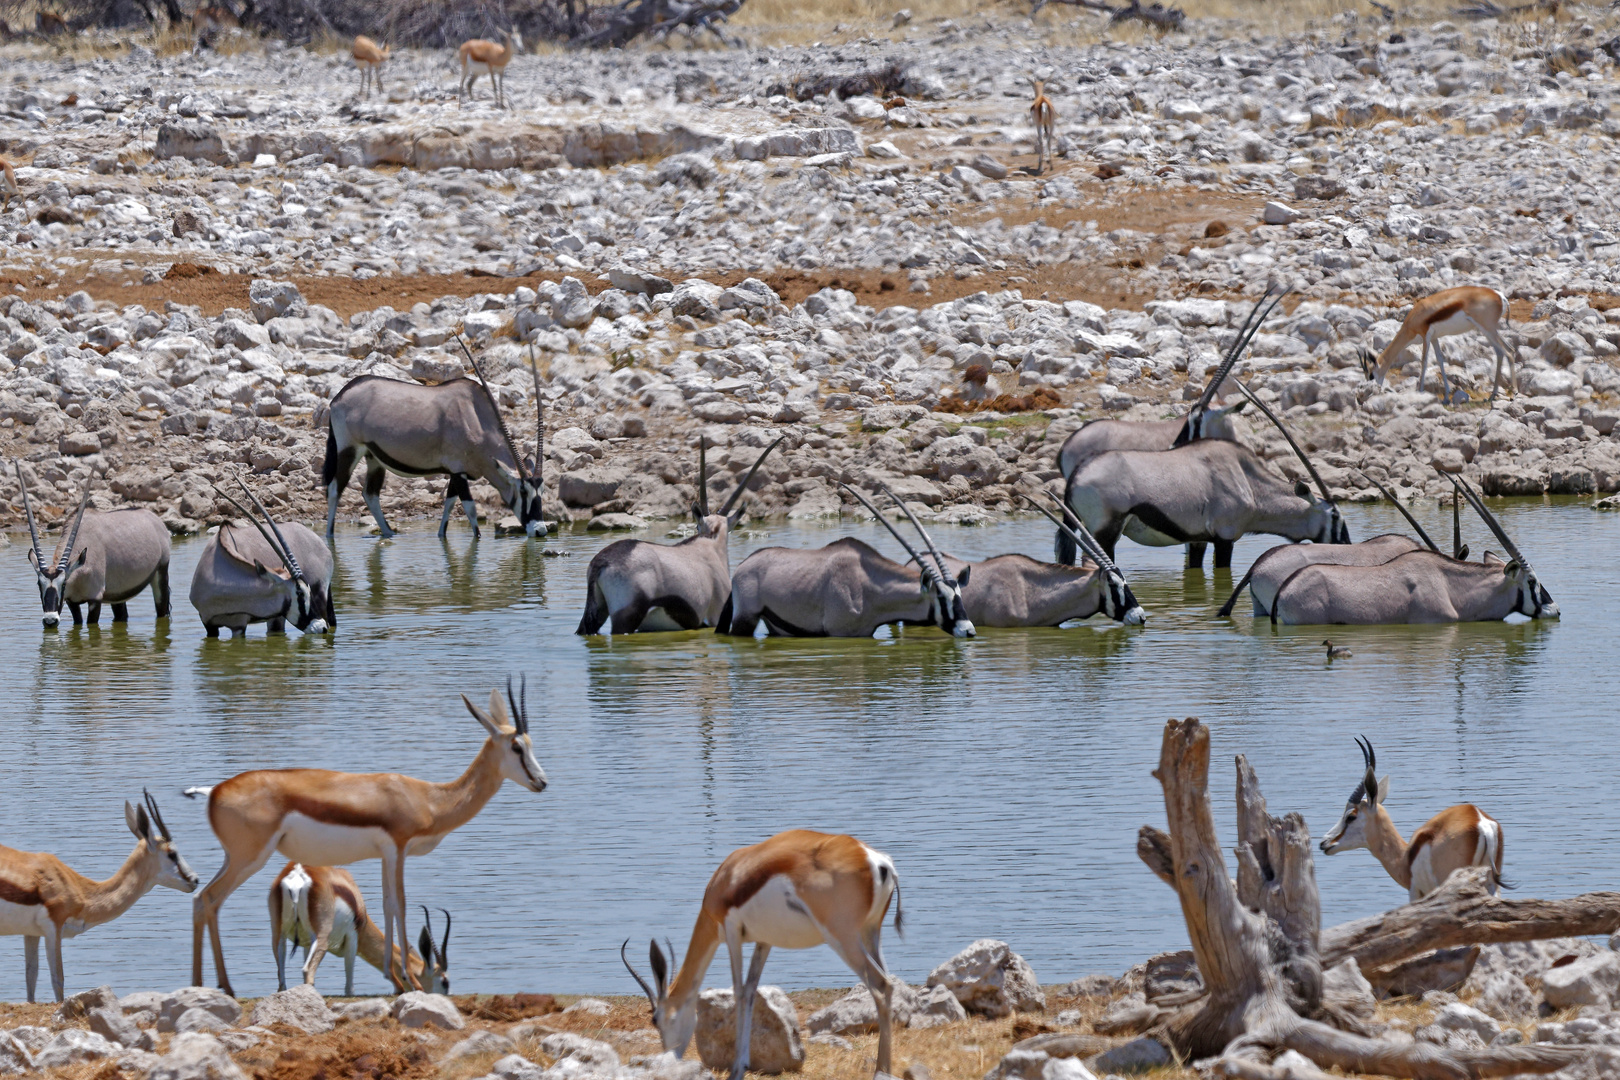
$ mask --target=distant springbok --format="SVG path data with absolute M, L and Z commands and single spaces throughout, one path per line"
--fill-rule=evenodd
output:
M 1434 351 L 1446 400 L 1451 401 L 1451 392 L 1445 371 L 1445 359 L 1437 343 L 1440 337 L 1460 334 L 1472 329 L 1480 331 L 1491 344 L 1496 356 L 1490 399 L 1496 399 L 1504 357 L 1509 361 L 1509 397 L 1514 396 L 1515 366 L 1513 350 L 1501 339 L 1499 327 L 1507 323 L 1508 303 L 1501 294 L 1490 288 L 1475 286 L 1463 286 L 1441 291 L 1419 300 L 1405 319 L 1395 336 L 1375 359 L 1364 353 L 1363 362 L 1368 377 L 1381 385 L 1411 343 L 1422 341 L 1422 352 L 1417 389 L 1422 392 L 1430 348 Z
M 0 157 L 0 213 L 9 208 L 9 203 L 11 199 L 18 196 L 20 192 L 13 167 L 6 159 Z
M 1044 90 L 1044 81 L 1032 79 L 1034 99 L 1029 110 L 1035 130 L 1035 143 L 1037 155 L 1036 172 L 1043 172 L 1043 156 L 1045 165 L 1049 166 L 1053 164 L 1055 108 Z
M 1370 742 L 1357 738 L 1364 757 L 1365 773 L 1350 797 L 1338 823 L 1321 841 L 1320 850 L 1329 855 L 1367 847 L 1397 883 L 1408 888 L 1410 901 L 1416 901 L 1438 889 L 1454 871 L 1471 866 L 1487 867 L 1488 890 L 1494 895 L 1503 884 L 1503 833 L 1499 823 L 1472 804 L 1459 804 L 1442 811 L 1418 829 L 1409 842 L 1403 840 L 1383 806 L 1389 787 L 1388 775 L 1380 781 L 1376 775 L 1376 757 Z
M 380 46 L 368 37 L 361 35 L 355 37 L 351 52 L 360 74 L 361 97 L 368 96 L 371 88 L 381 92 L 380 78 L 382 65 L 389 59 L 390 51 L 389 46 Z
M 458 99 L 464 94 L 469 98 L 473 96 L 473 86 L 478 76 L 489 74 L 496 105 L 505 105 L 504 71 L 515 54 L 523 49 L 523 42 L 516 27 L 499 31 L 500 45 L 484 39 L 475 39 L 464 42 L 457 51 L 462 71 L 461 83 L 458 88 Z
M 353 996 L 354 963 L 356 955 L 387 975 L 389 970 L 383 933 L 369 917 L 361 891 L 348 870 L 342 867 L 311 866 L 289 861 L 272 884 L 268 898 L 273 948 L 278 969 L 278 990 L 286 990 L 285 961 L 287 942 L 305 949 L 306 957 L 302 970 L 303 983 L 312 986 L 322 960 L 329 951 L 343 957 L 345 969 L 345 996 Z M 405 966 L 412 976 L 422 981 L 430 993 L 449 993 L 447 950 L 451 919 L 447 911 L 443 943 L 434 944 L 430 919 L 424 906 L 425 925 L 418 942 L 418 950 L 409 952 Z M 398 944 L 392 946 L 393 964 L 398 965 Z

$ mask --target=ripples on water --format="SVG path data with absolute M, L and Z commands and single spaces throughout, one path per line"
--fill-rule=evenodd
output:
M 179 798 L 179 790 L 259 767 L 313 766 L 450 779 L 470 763 L 482 736 L 457 694 L 484 695 L 509 672 L 528 671 L 535 743 L 552 785 L 538 797 L 508 784 L 479 817 L 408 867 L 408 900 L 453 910 L 452 971 L 457 992 L 634 992 L 615 952 L 624 937 L 673 936 L 683 949 L 706 879 L 726 852 L 792 826 L 851 832 L 894 857 L 900 872 L 909 934 L 884 940 L 890 967 L 911 982 L 975 937 L 1006 938 L 1047 982 L 1124 967 L 1186 940 L 1174 895 L 1135 859 L 1136 828 L 1164 822 L 1160 791 L 1151 776 L 1165 719 L 1197 714 L 1214 726 L 1216 822 L 1232 843 L 1232 754 L 1250 755 L 1274 812 L 1300 809 L 1318 836 L 1334 823 L 1361 766 L 1353 735 L 1368 734 L 1393 781 L 1388 807 L 1405 836 L 1444 805 L 1472 799 L 1504 823 L 1507 872 L 1529 897 L 1613 887 L 1619 866 L 1607 802 L 1619 757 L 1613 725 L 1617 519 L 1568 501 L 1515 503 L 1499 512 L 1565 613 L 1561 624 L 1333 629 L 1356 657 L 1326 666 L 1320 629 L 1213 620 L 1232 577 L 1181 574 L 1178 550 L 1121 546 L 1121 561 L 1152 618 L 1144 631 L 1099 620 L 1067 630 L 989 630 L 960 643 L 929 627 L 874 641 L 730 641 L 705 633 L 576 639 L 587 561 L 605 537 L 470 541 L 463 527 L 441 545 L 427 522 L 387 544 L 351 532 L 339 537 L 335 637 L 207 641 L 185 597 L 200 541 L 175 545 L 173 625 L 157 633 L 148 599 L 132 601 L 130 625 L 42 633 L 25 538 L 14 538 L 0 573 L 0 690 L 7 732 L 0 754 L 10 793 L 0 804 L 0 842 L 59 854 L 79 871 L 106 877 L 131 850 L 120 804 L 151 787 L 193 868 L 207 881 L 222 861 L 200 803 Z M 124 917 L 65 945 L 69 992 L 106 982 L 122 991 L 180 986 L 190 979 L 190 897 L 159 887 Z M 265 899 L 278 857 L 225 905 L 225 944 L 235 987 L 251 996 L 275 989 Z M 1317 860 L 1328 923 L 1395 906 L 1404 895 L 1365 851 Z M 1021 519 L 982 529 L 936 527 L 940 546 L 966 558 L 1017 550 L 1049 558 L 1050 526 Z M 733 564 L 759 545 L 815 546 L 849 533 L 894 550 L 875 525 L 823 528 L 775 523 L 733 541 Z M 790 987 L 853 983 L 829 949 L 775 954 L 766 980 Z M 22 941 L 0 942 L 0 999 L 23 997 Z M 1345 509 L 1355 537 L 1405 527 L 1391 508 Z M 354 867 L 371 905 L 380 903 L 378 863 Z M 1256 537 L 1238 545 L 1239 572 L 1270 543 Z M 382 975 L 360 964 L 362 992 L 386 991 Z M 341 964 L 328 961 L 321 986 L 338 986 Z M 1478 552 L 1488 540 L 1478 524 L 1467 535 Z

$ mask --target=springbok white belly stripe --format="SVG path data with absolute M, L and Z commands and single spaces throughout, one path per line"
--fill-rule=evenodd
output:
M 741 927 L 744 942 L 762 942 L 778 948 L 799 949 L 810 948 L 823 943 L 825 939 L 805 904 L 798 896 L 790 877 L 779 874 L 769 880 L 753 897 L 730 913 L 727 922 Z
M 19 904 L 7 901 L 0 901 L 0 934 L 42 936 L 51 925 L 46 908 L 41 904 Z

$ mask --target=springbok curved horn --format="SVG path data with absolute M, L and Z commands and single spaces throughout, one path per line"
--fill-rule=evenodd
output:
M 728 516 L 744 492 L 757 471 L 771 452 L 785 439 L 787 435 L 782 435 L 769 445 L 755 462 L 719 511 L 721 516 Z
M 649 984 L 638 974 L 628 960 L 626 954 L 629 938 L 621 946 L 621 959 L 627 970 L 639 985 L 655 1008 L 658 1004 L 657 998 Z
M 926 545 L 935 563 L 938 567 L 943 580 L 949 580 L 950 576 L 942 555 L 930 536 L 907 506 L 884 484 L 880 481 L 879 486 L 890 499 L 903 511 Z
M 172 836 L 164 821 L 154 798 L 147 789 L 143 789 L 143 796 L 150 816 L 165 841 L 172 841 Z
M 497 426 L 511 456 L 514 468 L 522 480 L 523 463 L 508 429 L 498 403 L 490 388 L 478 362 L 471 352 L 463 338 L 458 334 L 456 340 L 465 353 L 492 408 L 497 422 Z
M 1333 502 L 1332 497 L 1327 486 L 1313 464 L 1276 414 L 1251 390 L 1240 380 L 1233 380 L 1241 392 L 1266 415 L 1282 434 L 1304 466 L 1319 490 L 1324 501 Z
M 78 507 L 71 531 L 68 536 L 64 548 L 63 554 L 56 571 L 60 573 L 65 570 L 71 561 L 75 544 L 86 509 L 91 488 L 87 484 Z
M 1370 800 L 1376 801 L 1377 786 L 1376 769 L 1376 755 L 1369 740 L 1359 736 L 1356 740 L 1363 753 L 1365 768 L 1363 783 L 1364 792 Z
M 1199 398 L 1189 412 L 1175 445 L 1179 446 L 1190 440 L 1192 426 L 1196 418 L 1208 409 L 1216 393 L 1271 312 L 1289 293 L 1285 291 L 1272 300 L 1272 290 L 1268 287 L 1266 294 L 1251 310 L 1240 329 L 1237 338 Z
M 700 435 L 699 455 L 698 498 L 699 515 L 705 517 L 709 516 L 707 489 L 706 446 L 706 436 Z
M 1528 569 L 1530 565 L 1494 516 L 1484 505 L 1482 500 L 1462 478 L 1453 474 L 1449 474 L 1454 485 L 1462 492 L 1496 537 L 1513 560 Z
M 521 678 L 521 682 L 518 695 L 514 695 L 512 677 L 508 675 L 506 686 L 515 731 L 521 735 L 528 734 L 529 724 L 526 712 L 526 673 Z
M 445 918 L 445 929 L 439 947 L 439 959 L 442 966 L 447 966 L 447 953 L 448 939 L 450 935 L 451 925 L 451 915 L 447 909 L 441 908 L 441 912 Z
M 1437 546 L 1411 513 L 1407 509 L 1393 494 L 1380 483 L 1364 472 L 1360 472 L 1361 476 L 1374 486 L 1386 500 L 1390 501 L 1408 522 L 1428 548 L 1436 553 L 1441 553 Z
M 26 483 L 20 469 L 20 462 L 14 461 L 14 466 L 23 500 L 26 520 L 29 528 L 32 547 L 34 553 L 36 565 L 40 570 L 44 571 L 43 555 L 40 545 L 36 523 L 31 508 L 31 503 L 28 496 Z
M 935 571 L 927 565 L 918 553 L 899 532 L 860 491 L 841 481 L 837 485 L 849 492 L 874 515 L 878 522 L 882 524 L 901 545 L 916 563 L 925 580 L 935 577 Z
M 286 563 L 286 557 L 280 550 L 274 537 L 265 529 L 252 512 L 211 481 L 210 485 L 219 496 L 231 504 L 260 534 L 289 574 L 293 574 L 292 567 Z
M 290 572 L 298 579 L 304 580 L 304 576 L 279 527 L 257 496 L 238 475 L 235 478 L 238 484 L 248 496 L 274 534 L 279 545 L 280 554 Z
M 537 413 L 536 448 L 532 466 L 532 475 L 537 485 L 543 477 L 544 414 L 540 378 L 535 357 L 534 345 L 530 343 L 529 358 L 534 387 L 535 402 Z

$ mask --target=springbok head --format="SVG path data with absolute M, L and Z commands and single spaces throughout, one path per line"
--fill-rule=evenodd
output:
M 1368 846 L 1368 826 L 1378 812 L 1387 795 L 1390 777 L 1385 776 L 1381 782 L 1376 775 L 1376 757 L 1370 742 L 1359 737 L 1356 741 L 1363 754 L 1365 771 L 1361 779 L 1353 790 L 1338 823 L 1328 832 L 1319 845 L 1322 852 L 1329 855 Z
M 189 894 L 197 888 L 199 880 L 175 847 L 171 834 L 163 820 L 154 798 L 143 788 L 144 805 L 139 809 L 126 800 L 126 823 L 137 839 L 146 842 L 145 859 L 154 865 L 154 883 Z
M 1188 412 L 1185 423 L 1174 444 L 1178 447 L 1186 443 L 1207 438 L 1235 441 L 1232 419 L 1245 408 L 1246 401 L 1224 408 L 1213 408 L 1213 400 L 1267 317 L 1286 296 L 1287 292 L 1274 296 L 1269 287 L 1267 293 L 1249 312 L 1234 342 L 1197 400 Z
M 735 528 L 743 512 L 739 501 L 758 470 L 773 450 L 785 440 L 785 435 L 779 437 L 762 452 L 724 503 L 717 515 L 709 512 L 707 484 L 706 453 L 706 438 L 700 436 L 699 457 L 698 501 L 694 508 L 694 515 L 697 519 L 699 536 L 714 537 L 724 540 L 730 529 Z
M 507 678 L 507 700 L 503 702 L 497 689 L 492 689 L 487 711 L 478 707 L 463 693 L 462 699 L 467 709 L 483 726 L 499 752 L 503 777 L 536 793 L 543 792 L 547 785 L 547 778 L 535 755 L 529 731 L 529 721 L 526 709 L 526 675 L 518 693 L 514 695 L 512 677 Z
M 1325 482 L 1311 461 L 1280 419 L 1257 395 L 1239 379 L 1234 381 L 1242 393 L 1276 426 L 1295 453 L 1314 482 L 1321 498 L 1315 501 L 1310 515 L 1315 530 L 1308 538 L 1317 543 L 1348 544 L 1352 542 L 1348 528 Z M 1308 501 L 1312 499 L 1311 487 L 1302 480 L 1295 484 L 1295 495 Z
M 430 979 L 424 988 L 429 993 L 448 994 L 450 985 L 448 974 L 447 946 L 451 928 L 451 917 L 449 911 L 440 908 L 446 922 L 441 942 L 435 945 L 431 924 L 431 917 L 427 907 L 423 904 L 424 926 L 418 939 L 418 950 Z
M 216 493 L 226 500 L 254 526 L 281 564 L 280 569 L 271 568 L 256 559 L 252 564 L 255 571 L 267 581 L 282 582 L 291 593 L 283 616 L 303 633 L 324 634 L 336 627 L 336 617 L 328 582 L 310 582 L 287 544 L 283 533 L 257 496 L 240 477 L 235 477 L 237 483 L 248 497 L 257 512 L 257 516 L 216 485 L 212 485 Z M 220 543 L 224 547 L 223 530 Z
M 1466 481 L 1453 474 L 1448 474 L 1457 490 L 1473 507 L 1508 553 L 1508 561 L 1500 563 L 1504 577 L 1512 581 L 1516 591 L 1514 610 L 1533 619 L 1557 619 L 1561 617 L 1558 606 L 1538 580 L 1533 569 L 1496 519 Z
M 1102 588 L 1102 606 L 1105 616 L 1127 625 L 1144 625 L 1147 617 L 1124 575 L 1072 511 L 1048 492 L 1048 496 L 1063 510 L 1063 518 L 1059 518 L 1025 495 L 1026 502 L 1046 516 L 1097 564 Z
M 965 567 L 956 577 L 951 575 L 940 552 L 909 508 L 883 484 L 879 485 L 884 492 L 906 515 L 928 549 L 931 561 L 925 560 L 883 516 L 862 493 L 840 481 L 842 487 L 860 501 L 906 550 L 919 569 L 921 589 L 930 597 L 930 617 L 933 624 L 959 638 L 976 637 L 976 629 L 966 613 L 961 593 L 970 579 L 971 567 Z
M 511 460 L 509 471 L 498 478 L 489 478 L 500 487 L 507 506 L 518 518 L 528 537 L 545 536 L 548 531 L 542 516 L 544 417 L 539 374 L 532 348 L 529 359 L 533 379 L 537 419 L 536 449 L 533 459 L 526 460 L 519 454 L 497 399 L 491 390 L 479 364 L 462 338 L 457 335 L 457 340 L 469 360 L 493 412 L 500 433 Z
M 43 610 L 42 621 L 45 629 L 55 629 L 59 624 L 67 577 L 71 571 L 84 563 L 88 549 L 79 550 L 76 556 L 74 551 L 79 531 L 87 505 L 90 490 L 87 486 L 68 533 L 61 558 L 54 566 L 48 566 L 40 541 L 25 482 L 18 463 L 14 462 L 31 538 L 30 561 L 34 567 Z
M 651 986 L 635 970 L 626 957 L 628 938 L 621 946 L 621 960 L 648 998 L 652 1006 L 652 1019 L 659 1033 L 664 1049 L 678 1058 L 682 1057 L 695 1031 L 696 1015 L 696 999 L 694 994 L 673 1010 L 670 1006 L 669 991 L 675 968 L 675 951 L 671 943 L 667 959 L 655 940 L 650 942 L 649 961 L 654 982 Z

